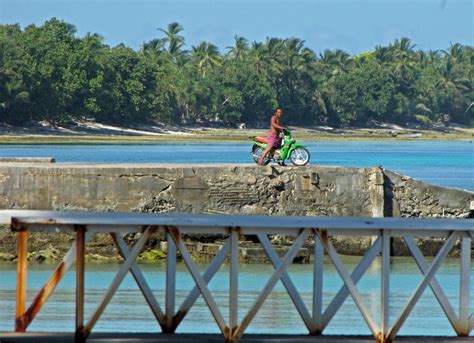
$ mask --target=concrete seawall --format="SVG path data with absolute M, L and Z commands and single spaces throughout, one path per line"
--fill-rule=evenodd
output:
M 464 218 L 469 216 L 472 192 L 435 186 L 380 168 L 323 167 L 319 166 L 293 167 L 279 167 L 269 166 L 262 168 L 252 165 L 127 164 L 89 164 L 11 163 L 0 163 L 0 208 L 101 211 L 190 212 L 256 214 L 281 215 L 302 215 L 390 217 L 455 217 Z M 6 252 L 11 257 L 15 250 L 10 246 L 15 244 L 12 235 L 4 230 L 0 235 L 0 252 Z M 196 254 L 212 257 L 218 243 L 198 239 Z M 369 243 L 365 242 L 349 245 L 343 253 L 354 254 L 367 248 Z M 153 248 L 166 250 L 165 246 L 158 240 Z M 398 247 L 396 254 L 404 254 L 403 247 Z M 210 244 L 208 253 L 202 244 Z M 8 245 L 5 241 L 13 241 Z

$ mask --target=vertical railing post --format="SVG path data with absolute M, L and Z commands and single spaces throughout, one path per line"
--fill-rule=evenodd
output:
M 314 234 L 314 264 L 313 287 L 313 320 L 317 329 L 317 334 L 321 334 L 323 329 L 322 318 L 323 279 L 323 268 L 324 248 L 320 239 L 318 235 Z
M 390 293 L 390 289 L 389 285 L 390 281 L 390 240 L 391 236 L 389 230 L 381 230 L 382 240 L 382 264 L 381 287 L 381 328 L 380 337 L 378 338 L 379 342 L 385 342 L 388 334 L 389 326 L 389 309 L 390 303 L 389 299 Z
M 27 293 L 27 269 L 28 247 L 28 232 L 24 229 L 18 232 L 18 243 L 17 250 L 18 256 L 17 279 L 16 302 L 16 309 L 15 332 L 24 332 L 26 328 L 25 329 L 24 315 L 26 307 Z
M 166 276 L 166 284 L 165 305 L 166 327 L 166 333 L 173 333 L 175 329 L 174 320 L 175 309 L 176 273 L 176 246 L 170 234 L 168 232 L 167 237 L 167 253 Z
M 466 236 L 461 238 L 461 264 L 460 273 L 461 271 L 460 280 L 460 301 L 459 314 L 461 333 L 460 331 L 460 336 L 468 336 L 470 331 L 469 315 L 470 295 L 470 272 L 471 250 L 471 238 Z
M 75 226 L 76 234 L 76 311 L 75 334 L 75 342 L 80 343 L 86 341 L 83 333 L 84 325 L 84 296 L 85 284 L 84 280 L 85 276 L 85 242 L 86 226 L 82 225 Z
M 239 241 L 239 233 L 238 229 L 231 229 L 231 235 L 230 239 L 231 243 L 230 262 L 230 284 L 229 293 L 229 330 L 227 340 L 232 340 L 234 330 L 236 329 L 238 321 L 238 269 L 239 253 L 238 249 Z

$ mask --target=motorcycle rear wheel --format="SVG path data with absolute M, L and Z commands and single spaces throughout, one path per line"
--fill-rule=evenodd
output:
M 264 149 L 256 144 L 254 144 L 252 148 L 252 155 L 254 162 L 258 164 L 261 157 L 263 153 Z M 268 165 L 270 162 L 270 154 L 267 154 L 267 155 L 263 161 L 263 165 Z

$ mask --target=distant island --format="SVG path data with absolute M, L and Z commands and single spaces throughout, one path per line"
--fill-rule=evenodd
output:
M 122 44 L 112 47 L 106 45 L 99 34 L 89 33 L 83 37 L 76 37 L 74 25 L 52 18 L 40 26 L 31 25 L 22 29 L 19 24 L 0 25 L 0 122 L 3 132 L 26 133 L 14 128 L 30 127 L 41 122 L 50 127 L 79 127 L 82 122 L 125 127 L 153 126 L 170 127 L 264 128 L 276 105 L 284 108 L 284 119 L 287 124 L 302 127 L 329 127 L 333 130 L 377 127 L 377 123 L 389 123 L 407 128 L 429 128 L 439 132 L 455 123 L 458 127 L 472 128 L 474 123 L 474 47 L 455 43 L 441 51 L 419 51 L 409 38 L 403 37 L 386 46 L 378 47 L 354 57 L 342 50 L 322 50 L 318 55 L 297 38 L 268 38 L 261 43 L 235 35 L 235 44 L 222 52 L 210 42 L 203 42 L 197 46 L 186 46 L 182 25 L 173 23 L 158 31 L 158 37 L 142 44 L 138 52 Z

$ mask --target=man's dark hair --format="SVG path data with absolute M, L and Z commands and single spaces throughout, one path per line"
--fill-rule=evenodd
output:
M 283 108 L 281 107 L 276 107 L 275 112 L 275 114 L 278 110 L 282 110 L 283 112 Z

